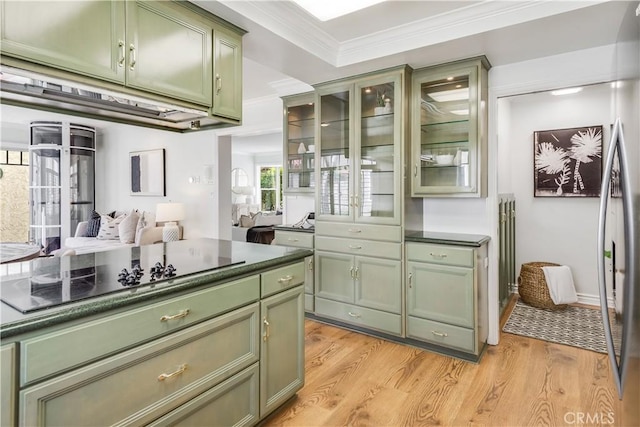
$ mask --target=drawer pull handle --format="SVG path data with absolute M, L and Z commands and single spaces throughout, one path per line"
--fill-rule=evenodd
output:
M 360 245 L 349 245 L 349 248 L 352 249 L 362 249 L 362 246 Z
M 123 67 L 125 62 L 125 45 L 124 41 L 120 40 L 119 39 L 118 46 L 120 49 L 120 57 L 118 61 L 118 65 L 119 67 Z
M 356 267 L 355 269 L 355 273 L 354 277 L 356 280 L 359 279 L 359 267 Z
M 362 230 L 358 229 L 349 228 L 348 231 L 348 232 L 353 233 L 361 233 Z
M 279 279 L 278 278 L 278 283 L 284 284 L 288 284 L 293 278 L 293 276 L 292 275 L 288 275 L 283 277 Z
M 313 259 L 310 259 L 308 265 L 308 267 L 309 271 L 313 271 Z
M 447 337 L 448 335 L 448 334 L 443 332 L 431 331 L 433 335 L 435 335 L 441 337 Z
M 130 70 L 134 71 L 137 60 L 136 62 L 136 57 L 135 46 L 132 44 L 131 43 L 129 48 L 130 56 Z
M 288 241 L 293 242 L 297 242 L 300 241 L 296 238 L 288 238 Z
M 270 324 L 266 318 L 265 316 L 263 319 L 263 323 L 265 326 L 265 331 L 263 335 L 263 341 L 265 341 L 266 342 L 270 334 Z
M 216 94 L 219 94 L 222 88 L 222 79 L 220 75 L 221 74 L 216 74 L 216 78 L 215 76 L 216 82 Z
M 356 318 L 360 318 L 361 316 L 360 314 L 351 312 L 348 312 L 348 315 L 351 317 Z
M 436 254 L 432 252 L 431 251 L 430 256 L 431 256 L 435 258 L 442 259 L 446 258 L 447 256 L 447 254 L 445 253 Z
M 172 377 L 177 376 L 181 374 L 186 371 L 187 367 L 187 364 L 183 364 L 179 366 L 177 370 L 171 373 L 164 373 L 158 376 L 158 381 L 163 381 Z
M 165 315 L 160 318 L 160 321 L 163 322 L 171 320 L 173 320 L 186 317 L 190 312 L 190 310 L 189 309 L 185 309 L 174 315 Z
M 408 279 L 409 288 L 412 288 L 412 280 L 413 276 L 411 272 L 410 274 L 409 272 Z

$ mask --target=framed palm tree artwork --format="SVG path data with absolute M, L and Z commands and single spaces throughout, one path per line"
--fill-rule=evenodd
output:
M 599 197 L 602 177 L 602 126 L 590 126 L 586 127 L 539 131 L 534 131 L 534 197 Z

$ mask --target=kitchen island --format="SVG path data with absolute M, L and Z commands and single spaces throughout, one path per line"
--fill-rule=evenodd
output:
M 303 318 L 304 258 L 313 253 L 307 250 L 210 239 L 196 239 L 68 257 L 40 259 L 26 263 L 9 264 L 2 277 L 2 309 L 0 326 L 2 375 L 2 425 L 170 425 L 184 423 L 207 425 L 253 425 L 294 395 L 304 383 Z M 138 284 L 118 283 L 119 275 L 125 268 L 130 275 L 138 263 L 143 273 Z M 157 274 L 157 262 L 165 269 L 171 264 L 175 269 L 174 276 L 153 278 L 152 267 Z M 33 294 L 29 299 L 22 294 L 26 288 Z M 42 293 L 48 286 L 56 291 Z

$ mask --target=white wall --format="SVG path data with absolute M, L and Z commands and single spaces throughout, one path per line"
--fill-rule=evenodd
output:
M 106 211 L 116 209 L 138 209 L 154 211 L 157 203 L 164 202 L 180 202 L 185 204 L 187 218 L 180 223 L 184 228 L 184 237 L 188 239 L 200 237 L 219 238 L 219 204 L 221 198 L 229 199 L 230 188 L 220 188 L 220 182 L 216 177 L 213 184 L 207 184 L 204 179 L 205 165 L 213 165 L 214 176 L 218 177 L 220 163 L 230 164 L 230 149 L 226 160 L 218 158 L 217 139 L 215 131 L 204 131 L 182 134 L 126 125 L 110 125 L 98 140 L 96 174 L 96 206 L 98 210 Z M 129 186 L 129 152 L 165 148 L 166 197 L 131 196 Z M 200 182 L 188 183 L 191 176 L 199 177 Z
M 599 204 L 599 199 L 594 197 L 533 197 L 533 133 L 537 130 L 547 130 L 596 125 L 603 125 L 603 146 L 609 138 L 610 112 L 610 84 L 600 84 L 583 89 L 581 93 L 564 96 L 553 96 L 548 93 L 541 93 L 504 98 L 497 104 L 501 115 L 503 107 L 509 108 L 508 134 L 500 136 L 500 145 L 508 146 L 510 154 L 500 166 L 498 174 L 499 181 L 514 194 L 517 202 L 516 225 L 516 272 L 520 271 L 522 262 L 547 261 L 569 266 L 572 271 L 577 291 L 583 301 L 597 303 L 598 293 L 596 258 L 596 234 Z

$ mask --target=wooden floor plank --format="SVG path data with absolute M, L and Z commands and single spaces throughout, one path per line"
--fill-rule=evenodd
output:
M 606 355 L 571 347 L 504 333 L 498 346 L 489 346 L 479 364 L 472 363 L 368 336 L 306 319 L 306 372 L 305 385 L 294 398 L 264 421 L 262 426 L 408 426 L 431 425 L 454 426 L 547 426 L 575 424 L 576 414 L 589 414 L 593 425 L 617 426 L 616 415 L 620 408 Z

